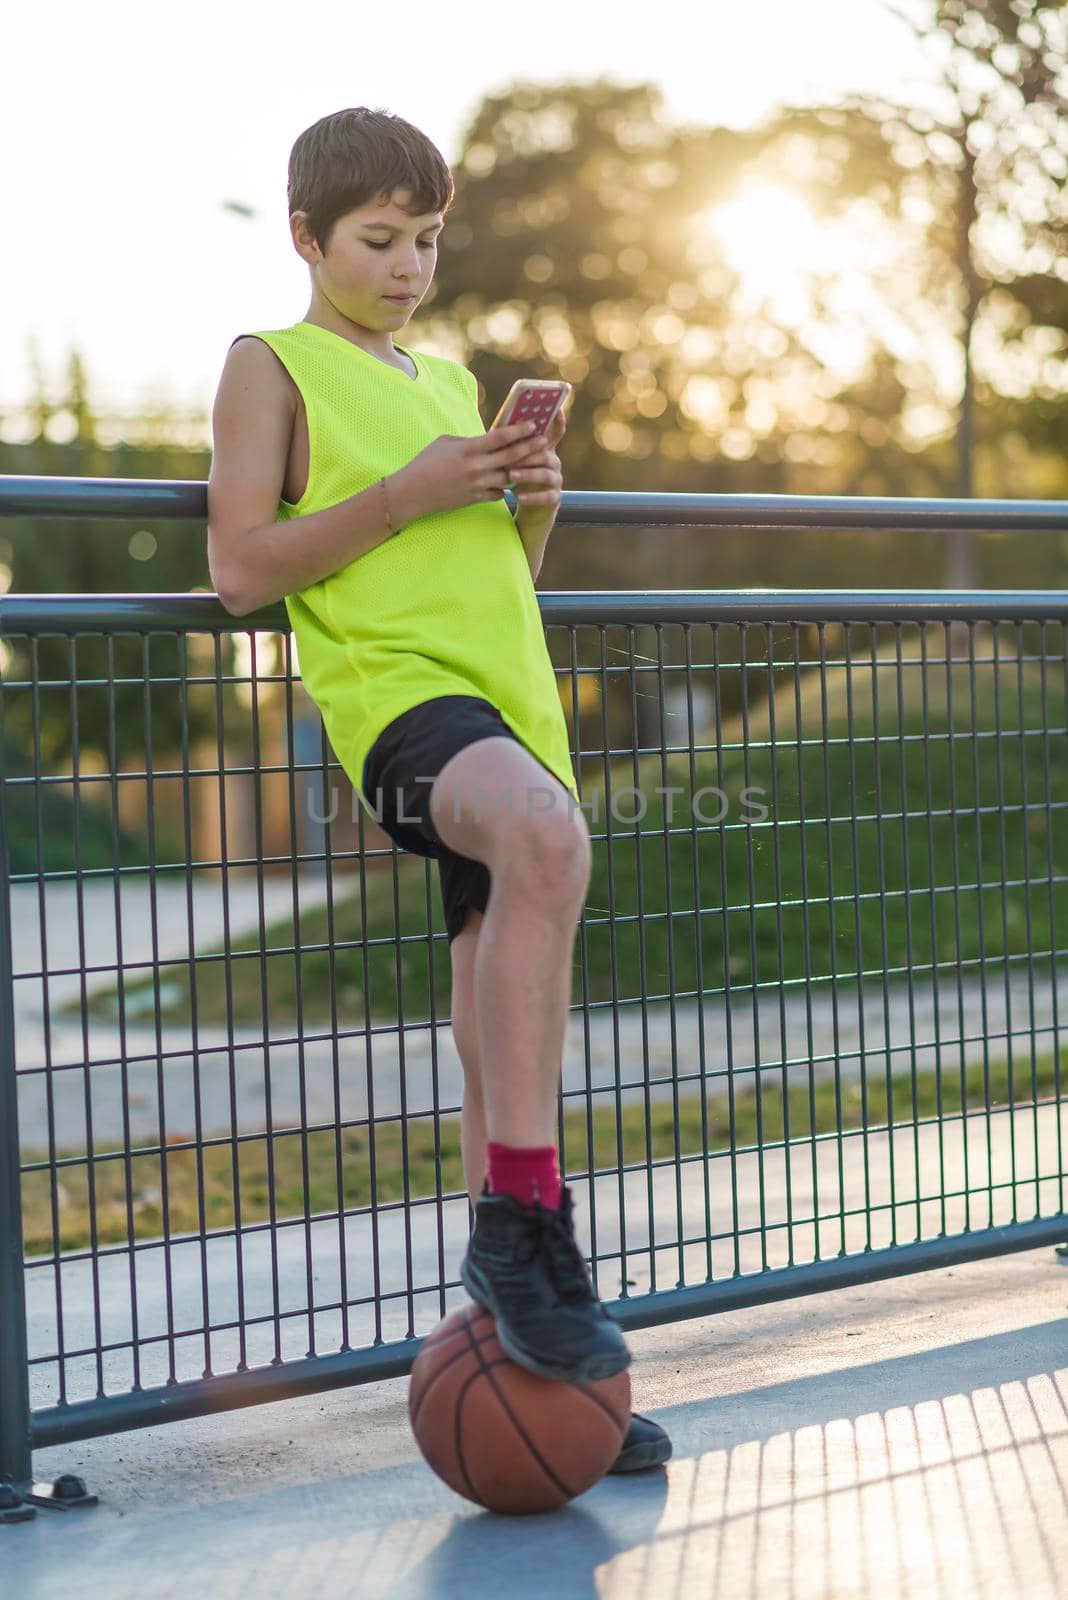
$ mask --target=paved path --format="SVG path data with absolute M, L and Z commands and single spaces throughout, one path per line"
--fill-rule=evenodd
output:
M 752 1062 L 781 1063 L 784 1036 L 789 1077 L 806 1081 L 811 1060 L 818 1075 L 833 1075 L 836 1047 L 844 1077 L 859 1075 L 862 1027 L 866 1073 L 884 1074 L 888 1040 L 893 1071 L 935 1066 L 935 1042 L 963 1038 L 966 1062 L 982 1062 L 984 1030 L 994 1059 L 1006 1054 L 1005 1035 L 1012 1032 L 1014 1057 L 1026 1071 L 1032 1035 L 1039 1053 L 1053 1049 L 1054 1006 L 1062 1034 L 1068 1018 L 1068 967 L 1059 970 L 1056 994 L 1048 970 L 1015 967 L 1007 989 L 1000 974 L 965 981 L 961 1008 L 954 979 L 941 978 L 937 1014 L 930 982 L 914 983 L 911 1016 L 906 988 L 893 988 L 886 1007 L 880 982 L 867 982 L 861 1006 L 855 985 L 812 989 L 810 1039 L 806 997 L 801 989 L 759 995 L 755 1018 L 751 996 L 735 999 L 730 1010 L 730 1055 L 740 1087 L 752 1085 Z M 230 1132 L 234 1097 L 238 1132 L 265 1128 L 266 1086 L 269 1077 L 274 1127 L 298 1125 L 302 1075 L 309 1119 L 324 1124 L 366 1116 L 370 1084 L 379 1115 L 399 1111 L 402 1059 L 410 1111 L 458 1106 L 463 1077 L 448 1026 L 410 1025 L 403 1030 L 339 1041 L 336 1092 L 333 1040 L 264 1047 L 261 1031 L 236 1029 L 233 1053 L 225 1027 L 198 1028 L 199 1063 L 195 1063 L 190 1029 L 169 1024 L 163 1030 L 163 1118 L 168 1134 L 188 1134 L 196 1125 L 196 1099 L 205 1134 Z M 642 1006 L 632 1002 L 591 1010 L 587 1021 L 577 1009 L 570 1018 L 564 1061 L 565 1089 L 582 1090 L 587 1082 L 607 1098 L 639 1099 L 646 1090 L 656 1099 L 701 1091 L 701 1022 L 708 1089 L 724 1092 L 729 1020 L 722 1002 Z M 42 983 L 16 980 L 16 1052 L 19 1069 L 41 1067 L 51 1058 L 56 1139 L 61 1148 L 85 1147 L 88 1098 L 97 1150 L 122 1140 L 123 1068 L 98 1064 L 123 1055 L 117 1023 L 91 1019 L 87 1055 L 79 1019 L 57 1017 L 59 1004 L 79 993 L 77 974 L 49 979 L 51 1037 L 46 1050 Z M 160 1129 L 159 1063 L 154 1021 L 126 1028 L 127 1097 L 131 1137 L 154 1140 Z M 73 884 L 50 887 L 46 923 L 49 971 L 78 965 L 79 943 Z M 88 958 L 96 965 L 116 960 L 114 892 L 110 883 L 87 884 L 85 926 L 92 931 Z M 41 968 L 36 889 L 15 884 L 12 897 L 16 974 Z M 34 1073 L 19 1077 L 20 1132 L 26 1150 L 47 1146 L 47 1076 Z M 158 897 L 160 953 L 189 953 L 188 904 L 184 887 L 171 882 Z M 222 902 L 218 877 L 200 876 L 194 894 L 194 948 L 202 948 L 222 935 Z M 123 883 L 123 940 L 126 953 L 150 949 L 147 884 Z M 232 933 L 258 923 L 258 890 L 254 877 L 234 885 L 230 895 Z M 267 918 L 292 913 L 292 884 L 275 880 L 264 888 Z M 321 878 L 301 882 L 301 906 L 308 907 L 325 894 Z M 943 1044 L 943 1066 L 959 1071 L 961 1048 Z
M 604 1481 L 563 1511 L 534 1519 L 493 1518 L 450 1493 L 419 1459 L 407 1425 L 405 1380 L 321 1394 L 37 1452 L 38 1476 L 78 1470 L 102 1498 L 97 1508 L 0 1529 L 4 1589 L 21 1600 L 213 1600 L 286 1594 L 292 1600 L 495 1600 L 651 1600 L 1063 1600 L 1068 1554 L 1068 1273 L 1045 1250 L 635 1333 L 634 1403 L 670 1429 L 676 1452 L 666 1471 Z

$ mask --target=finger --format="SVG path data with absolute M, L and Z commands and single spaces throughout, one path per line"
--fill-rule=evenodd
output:
M 515 474 L 510 472 L 497 472 L 481 480 L 481 486 L 484 490 L 488 488 L 492 494 L 499 494 L 507 487 L 514 487 L 515 479 Z
M 551 465 L 557 459 L 550 447 L 542 446 L 535 449 L 527 450 L 522 447 L 518 447 L 509 453 L 507 459 L 511 463 L 520 463 L 528 467 Z
M 491 450 L 503 449 L 519 441 L 531 438 L 536 433 L 537 423 L 528 420 L 515 424 L 492 428 L 483 436 L 481 442 Z
M 526 441 L 512 447 L 515 455 L 524 455 L 530 459 L 541 457 L 556 459 L 556 454 L 552 440 L 544 436 Z

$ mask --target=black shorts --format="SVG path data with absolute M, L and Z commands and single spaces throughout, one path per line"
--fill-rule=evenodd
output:
M 372 746 L 363 767 L 363 792 L 384 832 L 401 848 L 438 861 L 440 885 L 449 944 L 463 928 L 468 907 L 485 912 L 490 892 L 490 874 L 486 864 L 453 851 L 438 834 L 429 810 L 433 780 L 452 757 L 468 745 L 488 737 L 509 737 L 521 742 L 492 703 L 478 696 L 449 695 L 422 702 L 389 723 Z

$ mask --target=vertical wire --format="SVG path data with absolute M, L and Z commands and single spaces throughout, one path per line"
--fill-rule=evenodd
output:
M 373 1039 L 373 1010 L 368 938 L 367 849 L 364 805 L 357 800 L 358 811 L 357 824 L 358 831 L 357 848 L 360 919 L 360 947 L 362 962 L 361 992 L 363 999 L 365 1056 L 364 1073 L 367 1121 L 372 1298 L 375 1347 L 383 1342 L 381 1278 L 381 1246 L 377 1164 L 377 1127 L 374 1076 Z M 379 810 L 377 792 L 366 796 L 374 812 Z
M 120 826 L 118 802 L 118 765 L 114 659 L 114 633 L 105 633 L 108 776 L 112 831 L 112 869 L 116 941 L 116 970 L 118 994 L 118 1012 L 126 1223 L 127 1229 L 129 1282 L 131 1302 L 131 1350 L 134 1390 L 141 1388 L 136 1229 L 133 1210 L 133 1178 L 129 1111 L 128 1050 L 126 1024 L 125 966 L 123 940 L 119 848 Z
M 1054 1004 L 1054 1047 L 1053 1051 L 1056 1112 L 1058 1163 L 1058 1208 L 1062 1213 L 1065 1208 L 1065 1163 L 1062 1153 L 1061 1106 L 1062 1100 L 1060 1038 L 1055 999 Z M 1062 621 L 1061 628 L 1062 719 L 1065 725 L 1062 733 L 1068 737 L 1068 622 Z M 1057 994 L 1057 955 L 1059 948 L 1055 916 L 1052 905 L 1053 900 L 1052 879 L 1053 873 L 1052 854 L 1048 854 L 1051 885 L 1051 921 L 1053 928 L 1051 939 L 1051 964 L 1054 994 Z M 1052 821 L 1047 830 L 1052 841 Z M 1052 852 L 1052 842 L 1049 848 Z
M 1041 624 L 1040 657 L 1040 681 L 1042 712 L 1043 776 L 1046 847 L 1046 882 L 1049 925 L 1054 1083 L 1056 1111 L 1055 1124 L 1057 1157 L 1056 1168 L 1059 1191 L 1062 1197 L 1059 1209 L 1063 1210 L 1064 1161 L 1063 1156 L 1063 1133 L 1060 1114 L 1059 1042 L 1058 991 L 1056 962 L 1057 940 L 1052 842 L 1053 824 L 1051 801 L 1050 719 L 1046 665 L 1046 619 Z M 1068 713 L 1068 698 L 1064 707 Z
M 740 1246 L 740 1226 L 737 1161 L 738 1157 L 737 1122 L 733 1039 L 729 928 L 730 918 L 730 897 L 727 865 L 728 825 L 720 828 L 720 882 L 723 929 L 724 1008 L 729 1139 L 728 1152 L 731 1187 L 733 1261 L 733 1276 L 741 1275 Z M 712 622 L 714 703 L 717 780 L 717 788 L 723 793 L 723 767 L 724 763 L 719 650 L 719 622 Z
M 782 909 L 783 896 L 777 768 L 779 756 L 776 728 L 776 695 L 774 635 L 774 623 L 768 623 L 766 635 L 768 668 L 769 750 L 771 786 L 771 834 L 773 857 L 774 895 L 779 1006 L 784 1179 L 785 1187 L 785 1229 L 788 1255 L 786 1264 L 793 1265 L 791 1137 L 790 1102 L 785 984 L 785 956 Z
M 916 1238 L 923 1238 L 923 1213 L 919 1200 L 923 1187 L 919 1178 L 919 1065 L 916 1059 L 916 989 L 913 979 L 915 960 L 913 953 L 913 886 L 911 868 L 910 822 L 913 818 L 908 801 L 908 770 L 905 758 L 905 705 L 900 639 L 897 660 L 897 736 L 899 743 L 900 782 L 904 799 L 902 807 L 902 862 L 905 891 L 905 965 L 908 969 L 908 1082 L 913 1110 L 913 1178 L 915 1182 Z M 927 748 L 927 623 L 919 621 L 919 670 L 921 701 L 921 747 Z
M 104 1394 L 100 1281 L 100 1264 L 95 1175 L 95 1147 L 90 1086 L 90 1047 L 88 1021 L 88 998 L 86 984 L 86 955 L 84 885 L 81 852 L 81 810 L 80 735 L 77 694 L 77 635 L 72 633 L 68 638 L 73 803 L 73 843 L 83 1059 L 83 1085 L 86 1119 L 86 1150 L 90 1237 L 90 1249 L 97 1386 L 97 1398 Z
M 621 1084 L 621 1054 L 620 1050 L 618 964 L 612 797 L 611 731 L 608 719 L 608 691 L 606 630 L 604 624 L 598 624 L 600 697 L 604 792 L 606 805 L 605 836 L 607 863 L 609 959 L 613 1037 L 617 1196 L 620 1245 L 620 1298 L 627 1298 L 628 1280 L 627 1208 L 626 1204 L 624 1126 Z
M 281 1361 L 281 1323 L 278 1240 L 277 1197 L 274 1164 L 274 1120 L 271 1063 L 270 1012 L 266 941 L 263 805 L 259 723 L 259 689 L 256 668 L 255 629 L 246 630 L 249 641 L 254 829 L 254 853 L 257 882 L 261 1016 L 263 1028 L 265 1151 L 267 1182 L 274 1348 L 273 1364 Z
M 151 654 L 148 634 L 142 636 L 143 688 L 143 709 L 145 733 L 147 837 L 148 845 L 149 891 L 156 1060 L 156 1085 L 159 1139 L 160 1185 L 162 1220 L 168 1368 L 168 1383 L 177 1383 L 175 1336 L 175 1322 L 165 1078 L 163 1068 L 162 1006 L 158 917 L 157 851 L 154 782 L 154 751 L 152 735 Z
M 851 803 L 850 814 L 851 865 L 852 869 L 859 1055 L 858 1064 L 861 1097 L 861 1137 L 864 1173 L 865 1248 L 871 1249 L 871 1203 L 868 1088 L 864 1001 L 864 972 L 861 889 L 861 855 L 857 829 L 859 797 L 856 764 L 856 742 L 854 734 L 853 683 L 853 664 L 850 642 L 851 623 L 847 621 L 844 627 L 846 702 L 846 734 L 849 763 Z M 869 623 L 873 676 L 877 657 L 877 637 L 874 624 Z M 873 745 L 873 758 L 877 760 L 877 744 Z M 844 1149 L 845 1134 L 841 1142 Z
M 402 1220 L 405 1255 L 405 1297 L 407 1312 L 406 1338 L 415 1338 L 414 1272 L 413 1267 L 411 1185 L 406 1061 L 406 1028 L 404 1002 L 402 942 L 402 916 L 399 887 L 399 850 L 395 841 L 391 841 L 391 858 L 394 920 L 393 929 L 394 973 L 396 985 L 397 1011 L 399 1120 L 402 1172 Z M 423 858 L 424 877 L 429 877 L 429 858 Z
M 975 622 L 969 622 L 969 643 L 970 665 L 969 680 L 973 793 L 975 797 L 976 898 L 980 996 L 984 1121 L 985 1119 L 988 1196 L 987 1226 L 993 1226 L 992 1149 L 989 1019 L 986 973 L 987 960 L 984 923 L 985 884 L 984 879 L 982 813 L 982 789 L 979 759 L 978 704 L 976 681 Z M 970 1226 L 970 1206 L 971 1196 L 969 1191 L 966 1200 L 966 1226 Z M 965 1123 L 965 1142 L 967 1146 L 968 1131 Z
M 285 705 L 287 791 L 292 904 L 299 1117 L 303 1198 L 302 1202 L 309 1348 L 305 1354 L 310 1357 L 316 1356 L 315 1303 L 311 1217 L 311 1184 L 309 1166 L 307 1098 L 301 950 L 302 946 L 298 857 L 300 849 L 297 818 L 292 655 L 292 633 L 286 630 L 281 633 L 284 664 L 283 674 Z
M 573 972 L 573 957 L 569 977 L 564 1040 L 561 1056 L 561 1069 L 555 1101 L 556 1139 L 558 1166 L 562 1183 L 567 1184 L 570 1154 L 566 1123 L 566 1109 L 564 1075 L 564 1068 L 566 1061 L 567 1029 L 569 1025 L 572 1006 Z M 548 650 L 553 630 L 545 629 L 545 637 Z M 561 676 L 553 664 L 554 681 Z M 555 686 L 559 694 L 559 681 Z M 569 743 L 569 757 L 571 752 Z M 577 933 L 577 921 L 575 927 Z
M 693 691 L 692 624 L 683 623 L 683 633 L 687 703 L 687 734 L 689 777 L 690 840 L 692 857 L 695 931 L 695 979 L 698 1037 L 698 1058 L 703 1192 L 705 1227 L 706 1281 L 712 1281 L 713 1269 L 711 1245 L 712 1216 L 710 1177 L 708 1110 L 708 1087 L 704 1013 L 703 936 L 703 913 L 700 874 L 700 841 L 694 797 L 696 793 L 696 732 L 694 718 Z
M 13 863 L 8 814 L 8 687 L 3 680 L 3 668 L 15 660 L 5 644 L 0 645 L 0 662 L 0 1473 L 8 1502 L 18 1506 L 20 1497 L 8 1485 L 25 1492 L 33 1483 L 32 1440 L 30 1319 L 27 1314 L 27 1260 L 24 1224 L 24 1176 L 30 1163 L 24 1162 L 20 1136 L 18 1047 L 15 996 L 18 977 L 32 977 L 32 964 L 25 974 L 16 973 L 12 920 L 14 911 L 11 878 Z M 0 609 L 0 635 L 5 625 Z
M 196 1179 L 197 1185 L 198 1236 L 203 1304 L 204 1377 L 212 1376 L 210 1291 L 207 1251 L 203 1129 L 201 1096 L 196 943 L 193 884 L 193 846 L 191 826 L 192 811 L 189 738 L 188 665 L 188 633 L 178 632 L 178 675 L 181 742 L 181 771 L 187 925 L 189 950 L 190 1020 L 193 1072 Z
M 673 1118 L 673 1138 L 678 1266 L 678 1287 L 685 1285 L 684 1234 L 678 1073 L 679 1069 L 676 1004 L 676 977 L 674 953 L 673 901 L 671 867 L 671 828 L 668 817 L 667 718 L 665 698 L 662 625 L 658 622 L 655 626 L 657 645 L 657 671 L 660 732 L 660 759 L 663 794 L 663 829 L 665 885 L 665 909 L 668 970 L 668 992 Z
M 437 1276 L 436 1288 L 440 1320 L 446 1309 L 446 1257 L 444 1231 L 444 1208 L 438 1032 L 433 904 L 433 894 L 440 891 L 432 878 L 430 862 L 426 862 L 424 873 L 424 913 L 427 935 L 428 1024 L 431 1079 L 431 1124 L 433 1132 L 434 1167 L 434 1189 L 433 1198 Z
M 892 1087 L 890 1023 L 889 960 L 886 903 L 888 894 L 883 829 L 883 802 L 881 778 L 882 748 L 880 742 L 880 708 L 878 678 L 880 655 L 877 625 L 872 624 L 872 703 L 873 759 L 875 803 L 874 810 L 876 843 L 875 858 L 880 919 L 881 974 L 882 981 L 884 1046 L 884 1078 L 887 1089 L 887 1130 L 888 1176 L 891 1220 L 894 1214 L 893 1200 L 895 1188 L 894 1149 L 892 1110 Z M 894 633 L 899 645 L 900 623 L 894 623 Z M 870 1239 L 871 1221 L 869 1213 L 868 1230 Z M 911 968 L 906 980 L 911 984 Z M 902 810 L 906 806 L 902 795 Z
M 1008 878 L 1003 771 L 1004 756 L 1000 688 L 1000 625 L 996 625 L 993 654 L 994 664 L 996 811 L 998 820 L 1003 978 L 1005 996 L 1007 1096 L 1012 1208 L 1011 1221 L 1017 1221 L 1015 1105 L 1015 1066 L 1013 1054 L 1014 1033 L 1012 1011 L 1010 941 L 1008 923 Z M 993 1195 L 993 1176 L 991 1171 L 991 1199 Z
M 828 702 L 826 676 L 826 622 L 817 623 L 818 639 L 822 743 L 824 778 L 826 847 L 827 851 L 827 882 L 831 976 L 832 1015 L 840 1239 L 839 1253 L 845 1254 L 845 1193 L 843 1164 L 840 1045 L 838 1009 L 837 942 L 835 920 L 833 812 L 834 806 L 829 760 Z M 821 1260 L 820 1213 L 816 1210 L 816 1256 Z
M 929 691 L 929 662 L 927 658 L 927 629 L 919 634 L 919 655 L 923 661 L 924 767 L 924 809 L 926 813 L 927 855 L 927 922 L 931 931 L 931 979 L 934 996 L 935 1102 L 938 1133 L 938 1191 L 940 1195 L 940 1234 L 945 1234 L 945 1111 L 942 1093 L 942 996 L 938 982 L 938 969 L 942 964 L 938 955 L 938 901 L 934 835 L 934 799 L 931 775 L 931 695 Z M 950 623 L 942 622 L 943 651 L 950 654 Z M 916 1215 L 921 1222 L 919 1199 L 923 1185 L 919 1179 L 919 1165 L 916 1169 Z M 919 1100 L 913 1101 L 913 1116 L 919 1129 Z M 919 1163 L 919 1142 L 916 1142 L 916 1159 Z
M 588 912 L 585 901 L 579 916 L 578 933 L 582 995 L 584 1097 L 586 1112 L 585 1126 L 586 1164 L 588 1176 L 588 1209 L 591 1245 L 591 1273 L 595 1292 L 600 1298 L 596 1168 L 596 1154 L 594 1134 L 595 1100 L 592 1072 L 588 946 Z M 569 663 L 568 668 L 574 724 L 574 746 L 572 757 L 580 808 L 583 801 L 582 731 L 580 681 L 578 672 L 577 629 L 571 626 L 568 631 Z
M 637 918 L 636 925 L 639 962 L 639 999 L 642 1023 L 643 1098 L 646 1183 L 651 1293 L 656 1291 L 656 1226 L 651 1122 L 650 1063 L 648 1028 L 648 978 L 646 954 L 646 936 L 644 882 L 642 864 L 642 819 L 636 804 L 634 821 Z M 639 716 L 637 683 L 638 671 L 635 647 L 635 626 L 627 623 L 630 692 L 633 735 L 632 756 L 633 787 L 636 795 L 643 795 L 640 782 L 639 749 L 641 742 L 641 720 Z
M 807 821 L 805 811 L 804 754 L 805 745 L 801 691 L 801 645 L 799 624 L 792 623 L 796 668 L 794 676 L 794 705 L 797 740 L 798 816 L 799 837 L 802 927 L 802 950 L 806 1015 L 806 1035 L 808 1066 L 807 1079 L 813 1209 L 814 1219 L 819 1213 L 819 1193 L 817 1116 L 813 1057 L 815 1053 L 812 999 L 812 958 L 809 907 L 810 903 L 807 856 Z M 814 1254 L 818 1256 L 818 1222 L 814 1222 Z M 791 1260 L 793 1260 L 793 1229 L 791 1225 Z
M 756 1129 L 756 1161 L 759 1219 L 759 1239 L 762 1271 L 768 1269 L 766 1214 L 765 1147 L 759 1005 L 760 992 L 759 969 L 756 935 L 756 905 L 758 897 L 756 889 L 752 821 L 748 816 L 744 819 L 748 894 L 748 917 L 751 999 L 753 1022 L 753 1074 Z M 742 622 L 740 628 L 743 787 L 746 792 L 750 787 L 750 739 L 748 697 L 748 623 Z
M 243 1256 L 243 1230 L 238 1126 L 240 1119 L 237 1101 L 233 983 L 233 964 L 230 929 L 228 823 L 226 799 L 225 717 L 222 689 L 223 672 L 220 634 L 217 630 L 213 632 L 213 648 L 220 847 L 220 883 L 223 920 L 223 966 L 226 1003 L 227 1057 L 230 1126 L 231 1191 L 234 1219 L 234 1247 L 237 1299 L 237 1328 L 239 1347 L 238 1371 L 247 1370 L 247 1336 Z
M 966 1103 L 965 1007 L 963 989 L 962 938 L 960 912 L 960 871 L 956 782 L 956 756 L 957 738 L 954 722 L 952 629 L 946 624 L 947 747 L 949 778 L 949 818 L 952 872 L 951 881 L 951 901 L 954 917 L 954 936 L 958 1018 L 958 1040 L 960 1063 L 960 1089 L 963 1107 Z M 946 1211 L 945 1126 L 941 1070 L 938 1076 L 938 1140 L 940 1175 L 941 1235 L 945 1236 L 947 1225 Z M 968 1189 L 968 1155 L 965 1141 L 964 1158 L 964 1189 Z
M 46 1102 L 49 1163 L 50 1215 L 53 1246 L 53 1285 L 56 1314 L 58 1385 L 58 1404 L 67 1402 L 66 1361 L 62 1282 L 62 1228 L 59 1213 L 59 1187 L 55 1133 L 54 1066 L 52 1051 L 47 924 L 46 881 L 42 847 L 44 836 L 40 695 L 39 641 L 35 634 L 29 637 L 30 651 L 31 713 L 33 742 L 34 850 L 38 895 L 41 965 Z
M 1033 1149 L 1035 1169 L 1035 1216 L 1040 1214 L 1039 1174 L 1041 1169 L 1039 1143 L 1036 1026 L 1034 982 L 1034 946 L 1031 911 L 1030 826 L 1027 774 L 1027 736 L 1024 691 L 1023 657 L 1026 650 L 1025 624 L 1018 620 L 1016 625 L 1018 645 L 1016 675 L 1020 749 L 1021 789 L 1021 816 L 1027 984 L 1028 992 L 1030 1062 L 1031 1076 L 1031 1108 L 1033 1127 Z
M 348 1271 L 346 1236 L 346 1194 L 344 1148 L 342 1133 L 343 1112 L 341 1091 L 335 907 L 334 903 L 333 840 L 333 787 L 329 777 L 328 744 L 325 728 L 320 718 L 319 727 L 320 774 L 324 799 L 330 799 L 324 811 L 323 830 L 323 867 L 326 895 L 326 936 L 330 1002 L 330 1021 L 335 1185 L 337 1198 L 340 1320 L 341 1326 L 340 1352 L 350 1350 Z

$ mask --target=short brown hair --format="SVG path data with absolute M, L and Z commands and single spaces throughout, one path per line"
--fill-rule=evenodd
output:
M 297 211 L 306 212 L 309 229 L 322 251 L 327 249 L 336 221 L 348 212 L 382 196 L 387 202 L 398 188 L 412 191 L 406 211 L 413 217 L 436 210 L 444 214 L 455 196 L 451 171 L 438 149 L 421 131 L 395 113 L 362 107 L 342 109 L 321 119 L 301 133 L 291 149 L 288 172 L 288 204 L 290 217 Z

